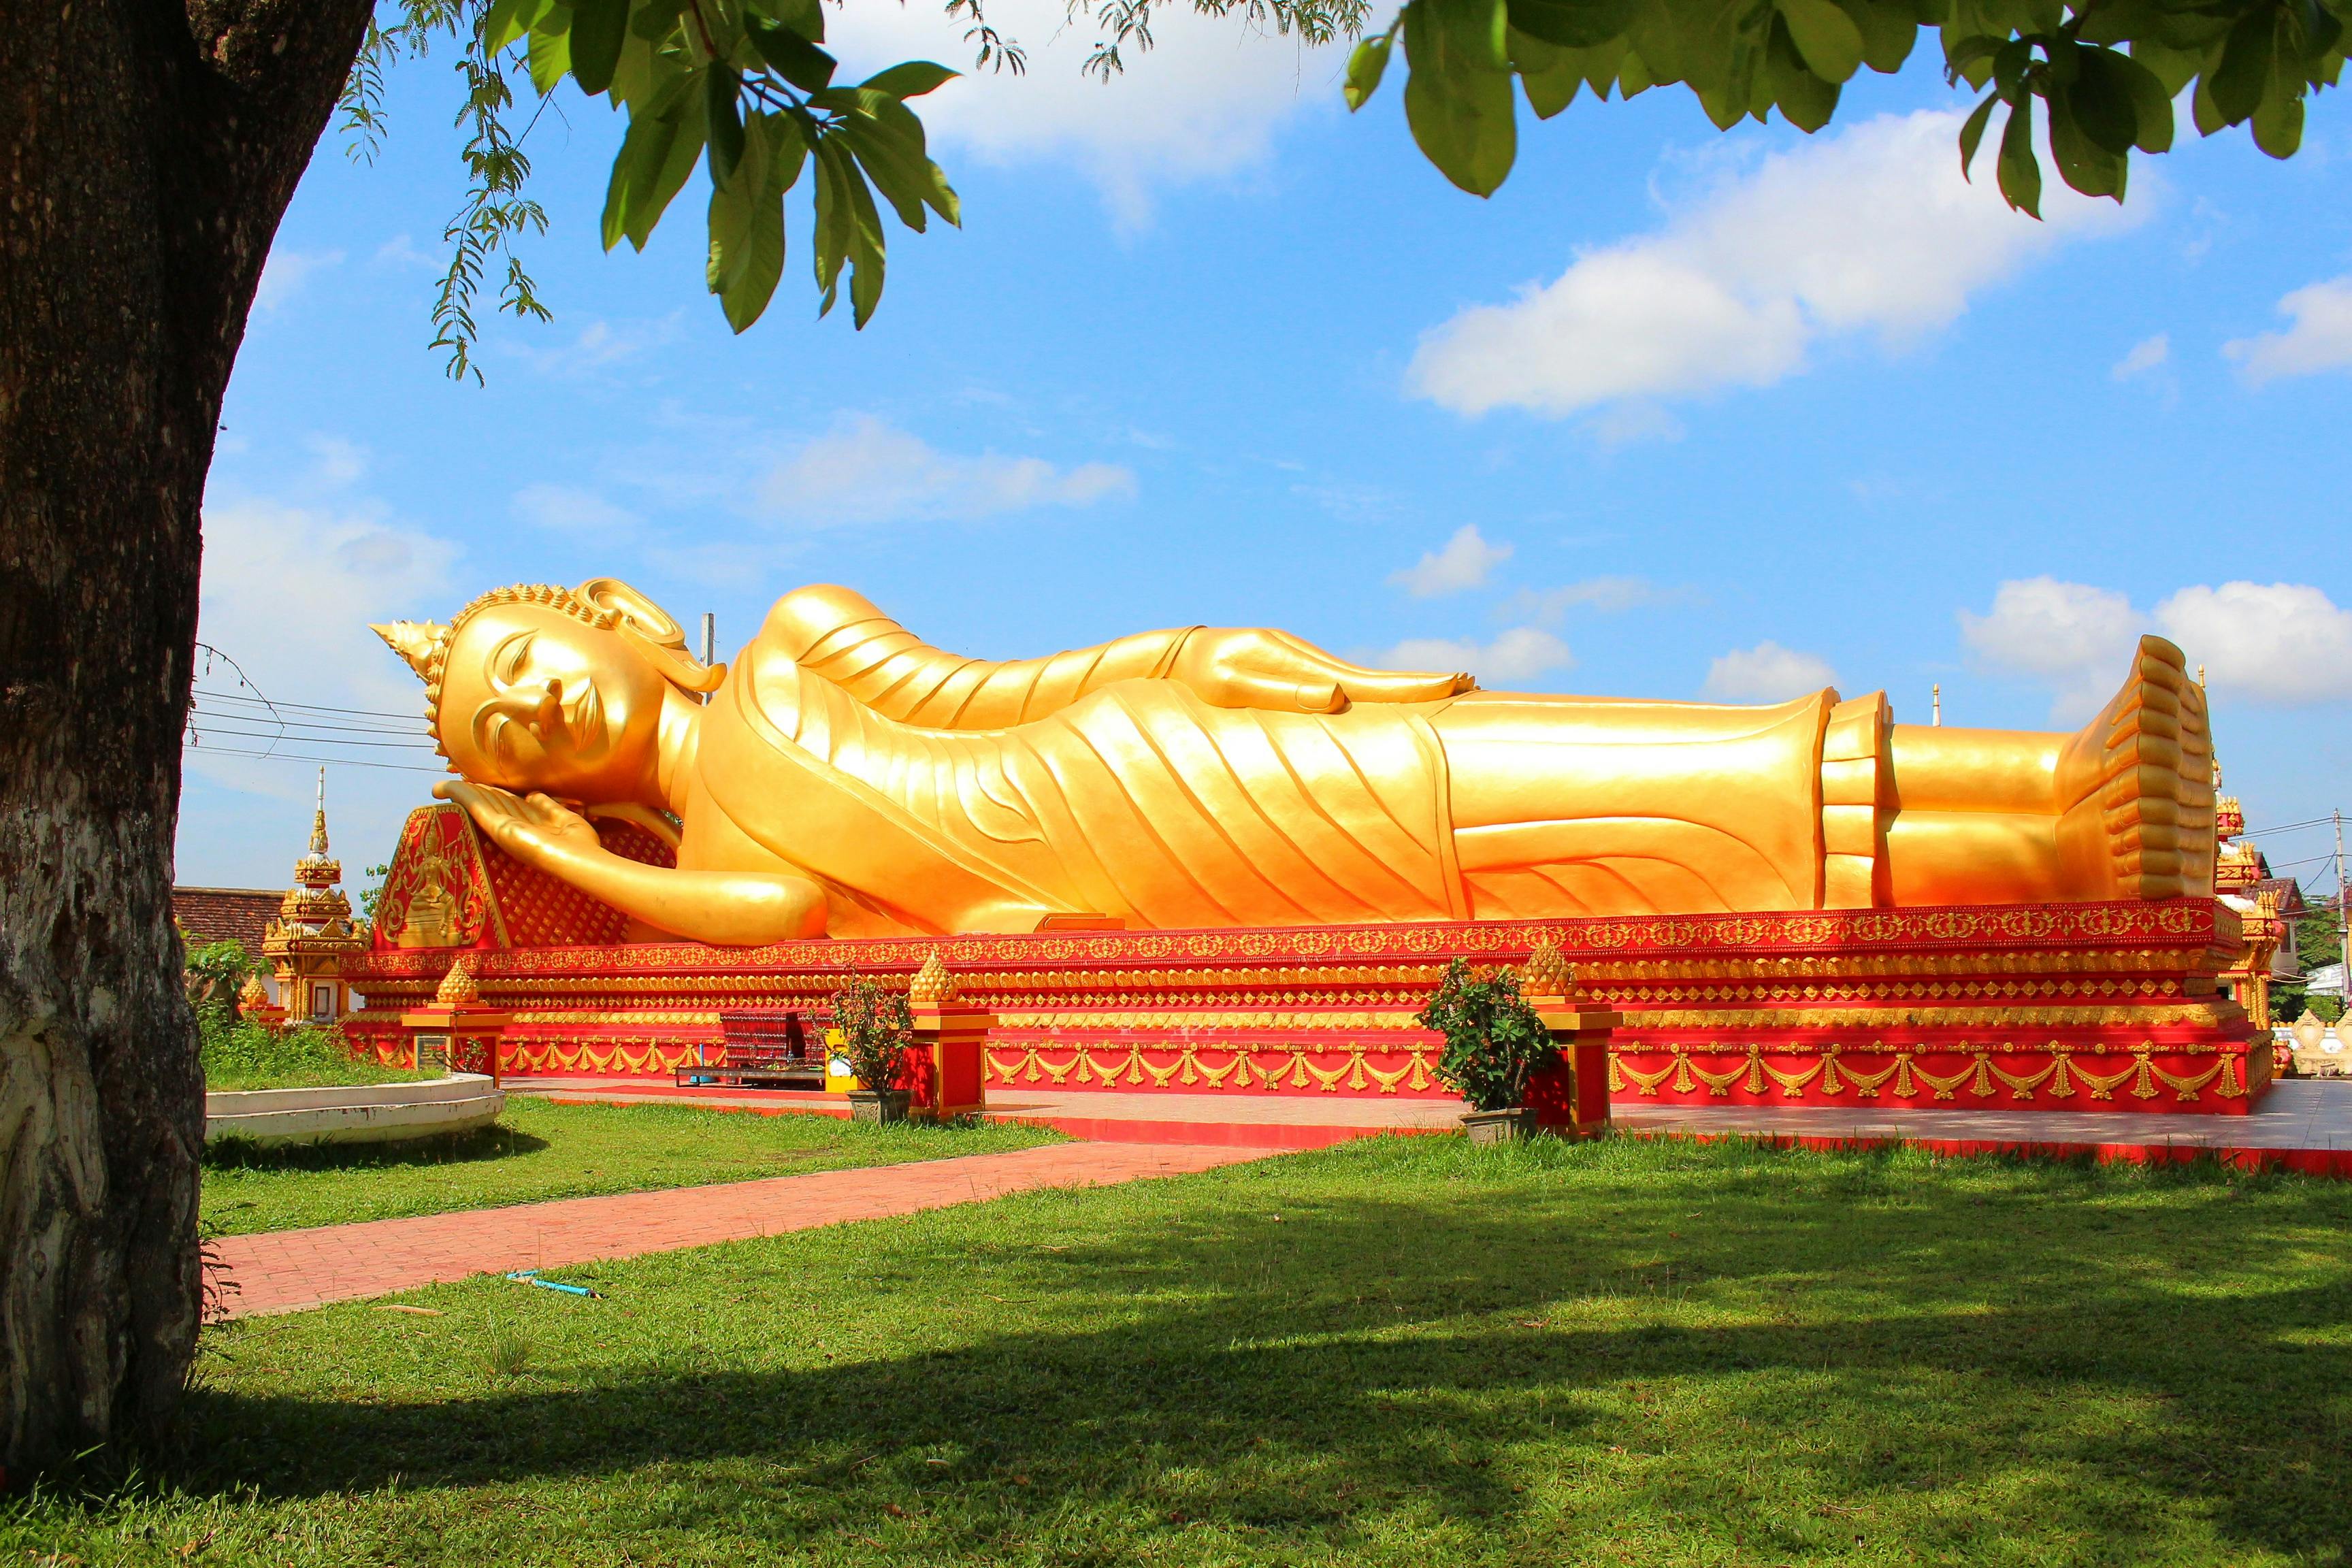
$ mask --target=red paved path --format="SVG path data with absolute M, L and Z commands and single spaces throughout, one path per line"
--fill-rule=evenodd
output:
M 275 1314 L 493 1272 L 562 1266 L 688 1247 L 982 1201 L 1032 1188 L 1112 1184 L 1138 1178 L 1192 1172 L 1274 1153 L 1269 1148 L 1073 1142 L 1019 1151 L 662 1191 L 593 1197 L 224 1238 L 216 1245 L 222 1268 L 238 1286 L 228 1305 L 236 1317 Z

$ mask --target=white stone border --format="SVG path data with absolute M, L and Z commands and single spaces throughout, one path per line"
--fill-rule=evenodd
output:
M 210 1092 L 205 1095 L 205 1136 L 206 1142 L 235 1135 L 261 1144 L 379 1142 L 471 1131 L 492 1123 L 504 1109 L 505 1092 L 483 1074 L 459 1073 L 431 1080 L 380 1085 Z

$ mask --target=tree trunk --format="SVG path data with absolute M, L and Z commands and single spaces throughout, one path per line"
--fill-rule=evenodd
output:
M 168 899 L 197 604 L 201 501 L 222 397 L 271 238 L 359 47 L 370 0 L 0 0 L 0 1460 L 17 1477 L 101 1445 L 153 1448 L 167 1436 L 195 1342 L 200 1293 L 196 1213 L 203 1091 Z

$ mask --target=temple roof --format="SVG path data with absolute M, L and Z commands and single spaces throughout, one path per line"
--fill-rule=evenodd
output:
M 226 940 L 238 941 L 253 956 L 259 956 L 268 926 L 278 914 L 284 894 L 283 890 L 203 887 L 174 887 L 172 891 L 173 918 L 185 931 L 191 946 Z

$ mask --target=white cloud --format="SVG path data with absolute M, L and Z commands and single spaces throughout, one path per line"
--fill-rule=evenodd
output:
M 562 532 L 611 535 L 627 532 L 638 525 L 637 516 L 592 490 L 574 486 L 541 482 L 525 487 L 511 498 L 514 514 L 541 528 Z
M 2258 386 L 2274 379 L 2309 374 L 2352 366 L 2352 275 L 2306 286 L 2284 296 L 2277 309 L 2293 321 L 2287 330 L 2230 342 L 2223 346 L 2223 354 L 2238 363 L 2246 382 Z
M 273 311 L 298 293 L 312 273 L 341 264 L 345 254 L 339 249 L 308 253 L 274 247 L 266 260 L 255 297 L 255 308 L 263 311 Z
M 2179 590 L 2157 606 L 2156 618 L 2167 636 L 2182 647 L 2192 662 L 2206 665 L 2209 683 L 2216 691 L 2269 704 L 2292 706 L 2352 700 L 2352 610 L 2336 605 L 2325 592 L 2312 585 L 2232 581 L 2217 586 L 2190 586 Z
M 1511 544 L 1489 545 L 1474 523 L 1460 528 L 1439 551 L 1423 554 L 1413 567 L 1392 574 L 1389 580 L 1406 587 L 1414 598 L 1429 598 L 1464 591 L 1482 585 L 1494 568 L 1513 555 Z
M 1723 701 L 1779 701 L 1812 692 L 1835 683 L 1833 668 L 1817 656 L 1791 649 L 1768 639 L 1748 649 L 1734 650 L 1711 661 L 1705 685 L 1706 695 Z
M 315 459 L 311 479 L 313 483 L 325 489 L 337 489 L 350 487 L 366 475 L 371 461 L 368 448 L 345 437 L 329 435 L 314 435 L 306 438 L 305 445 Z
M 1522 590 L 1513 595 L 1506 608 L 1508 615 L 1549 626 L 1559 624 L 1570 608 L 1587 608 L 1606 613 L 1619 612 L 1643 605 L 1671 601 L 1685 595 L 1679 591 L 1662 590 L 1643 577 L 1625 575 L 1603 575 L 1545 590 Z
M 1822 339 L 1869 332 L 1893 350 L 1952 323 L 1974 292 L 2003 280 L 2031 258 L 2072 237 L 2114 232 L 2146 216 L 2138 197 L 2127 212 L 2052 187 L 2040 224 L 2005 208 L 1988 174 L 1972 186 L 1959 177 L 1956 113 L 1884 116 L 1765 159 L 1748 173 L 1675 212 L 1658 232 L 1580 254 L 1558 280 L 1526 287 L 1515 302 L 1470 308 L 1425 335 L 1408 374 L 1413 391 L 1465 415 L 1511 405 L 1558 417 L 1591 408 L 1772 384 L 1803 368 L 1810 347 Z M 1646 434 L 1658 416 L 1643 410 L 1630 435 Z
M 2158 333 L 2138 342 L 2113 368 L 2111 374 L 2117 381 L 2128 380 L 2160 367 L 2168 362 L 2169 357 L 2168 333 Z
M 1131 469 L 1094 461 L 1064 469 L 1037 458 L 961 457 L 940 453 L 919 438 L 867 415 L 845 417 L 829 433 L 808 443 L 772 470 L 763 487 L 763 500 L 775 516 L 808 526 L 972 518 L 1045 506 L 1082 506 L 1134 496 L 1138 485 Z
M 638 358 L 676 340 L 681 331 L 683 310 L 658 320 L 610 321 L 600 319 L 588 322 L 566 343 L 543 348 L 520 340 L 504 345 L 543 374 L 566 377 L 582 377 Z
M 1381 668 L 1404 670 L 1467 671 L 1478 677 L 1483 685 L 1506 687 L 1531 679 L 1548 671 L 1570 669 L 1576 662 L 1569 646 L 1551 632 L 1523 626 L 1502 631 L 1493 641 L 1483 645 L 1469 639 L 1414 638 L 1400 642 L 1376 660 Z
M 2001 584 L 1988 615 L 1960 614 L 1963 639 L 1987 665 L 2027 677 L 2053 689 L 2053 721 L 2077 723 L 2094 713 L 2125 679 L 2139 635 L 2154 630 L 2181 647 L 2192 666 L 2203 665 L 2215 695 L 2280 707 L 2352 700 L 2352 611 L 2337 606 L 2316 586 L 2236 582 L 2183 587 L 2144 613 L 2119 592 L 2044 577 Z
M 917 103 L 935 144 L 1003 164 L 1043 160 L 1074 163 L 1096 183 L 1119 225 L 1131 229 L 1149 221 L 1153 186 L 1226 176 L 1264 161 L 1277 126 L 1301 110 L 1338 112 L 1337 78 L 1345 47 L 1313 50 L 1234 16 L 1202 16 L 1188 5 L 1160 6 L 1151 15 L 1152 48 L 1123 47 L 1126 71 L 1107 83 L 1082 74 L 1084 61 L 1104 32 L 1058 0 L 990 0 L 989 23 L 1028 52 L 1025 73 L 972 71 Z M 848 6 L 827 17 L 829 47 L 862 71 L 905 58 L 926 57 L 965 69 L 973 56 L 961 24 L 934 5 Z M 954 158 L 940 159 L 954 179 Z

